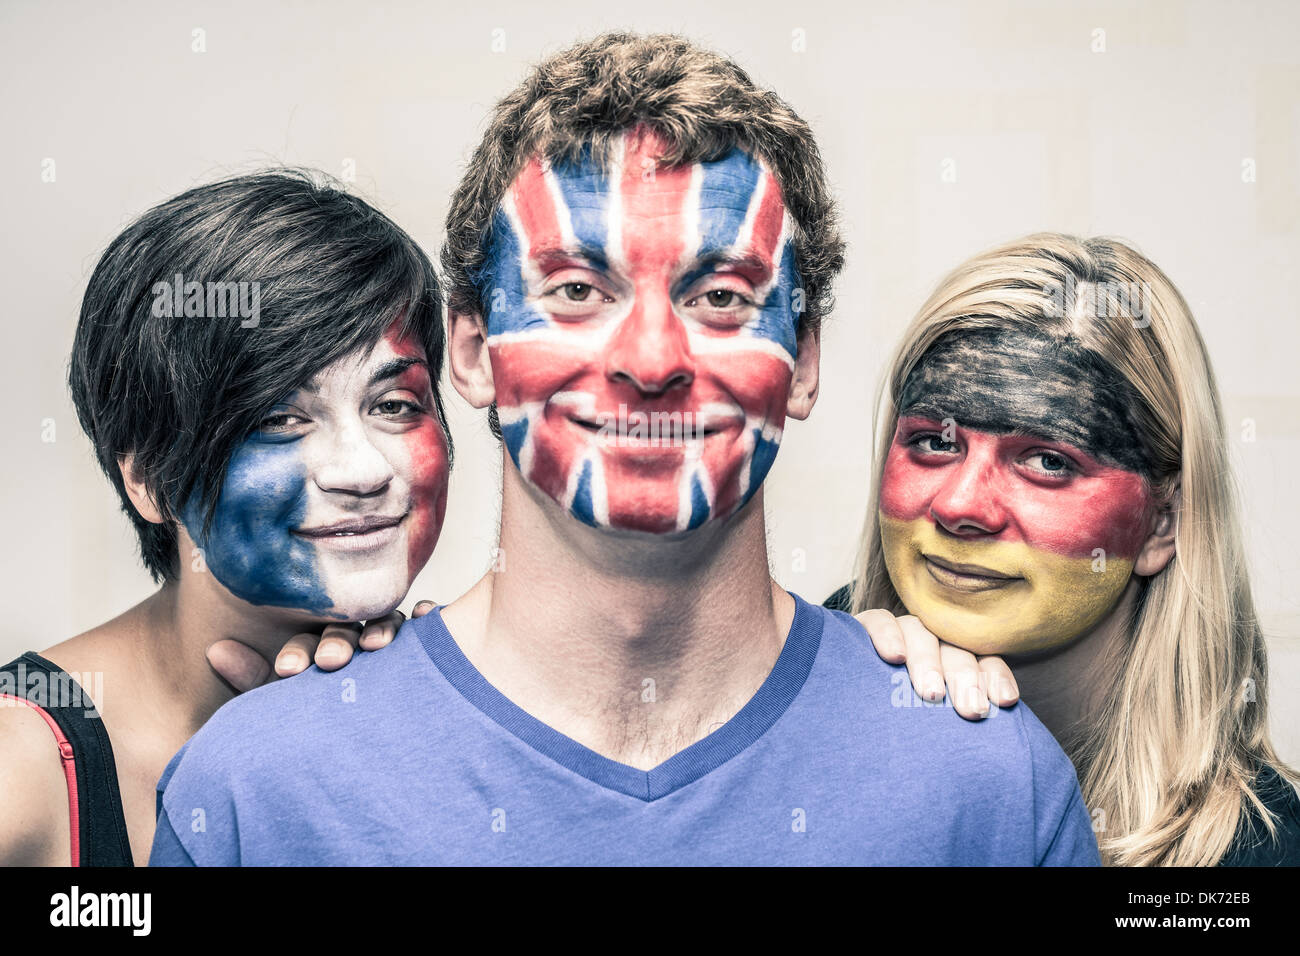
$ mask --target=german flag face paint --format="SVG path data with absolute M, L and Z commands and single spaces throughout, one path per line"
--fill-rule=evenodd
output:
M 1116 605 L 1133 572 L 1134 562 L 1152 526 L 1156 509 L 1145 473 L 1149 459 L 1131 417 L 1135 401 L 1127 386 L 1075 343 L 1019 331 L 980 330 L 954 333 L 936 343 L 909 376 L 900 400 L 900 416 L 883 474 L 879 513 L 884 556 L 892 583 L 906 607 L 940 638 L 977 653 L 1022 654 L 1064 646 L 1096 626 Z

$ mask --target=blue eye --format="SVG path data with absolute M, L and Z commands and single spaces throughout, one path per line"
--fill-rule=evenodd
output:
M 923 452 L 940 452 L 945 453 L 958 451 L 957 444 L 943 439 L 941 435 L 932 433 L 928 433 L 915 436 L 909 442 Z
M 1060 453 L 1048 451 L 1040 451 L 1032 453 L 1024 459 L 1031 469 L 1037 473 L 1054 477 L 1061 477 L 1078 473 L 1078 468 L 1071 459 Z

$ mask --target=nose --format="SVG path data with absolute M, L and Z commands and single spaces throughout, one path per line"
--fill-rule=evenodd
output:
M 687 387 L 694 381 L 695 365 L 686 330 L 681 320 L 674 312 L 667 294 L 652 291 L 639 293 L 630 313 L 614 331 L 608 347 L 606 359 L 606 377 L 611 381 L 629 384 L 646 394 L 660 394 L 679 386 Z
M 371 440 L 367 430 L 361 422 L 357 421 L 333 429 L 321 451 L 321 456 L 314 469 L 314 481 L 322 491 L 348 494 L 361 497 L 372 496 L 385 490 L 394 477 L 394 470 L 388 458 Z
M 1007 517 L 1002 505 L 994 450 L 978 444 L 971 444 L 961 461 L 953 465 L 951 472 L 930 505 L 930 512 L 936 523 L 952 534 L 968 537 L 984 534 L 997 534 L 1006 527 Z

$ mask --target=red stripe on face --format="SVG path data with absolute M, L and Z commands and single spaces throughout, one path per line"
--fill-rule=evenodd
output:
M 682 258 L 689 228 L 687 202 L 693 167 L 657 168 L 657 158 L 664 152 L 664 145 L 652 133 L 627 136 L 619 191 L 622 240 L 619 252 L 633 274 L 643 271 L 660 280 L 673 269 Z
M 953 450 L 931 449 L 932 435 L 942 449 L 944 425 L 933 420 L 905 417 L 899 421 L 885 464 L 880 491 L 880 508 L 887 516 L 902 520 L 929 519 L 956 536 L 1021 542 L 1069 557 L 1090 557 L 1098 547 L 1108 555 L 1133 560 L 1149 535 L 1155 503 L 1141 474 L 1101 464 L 1072 446 L 1021 435 L 1000 435 L 956 427 L 951 432 Z M 1044 473 L 1043 451 L 1075 463 L 1070 474 Z
M 785 210 L 778 183 L 770 172 L 764 171 L 763 176 L 764 190 L 753 226 L 750 245 L 750 251 L 762 259 L 770 274 L 774 274 L 779 264 L 776 261 Z
M 563 231 L 553 195 L 547 183 L 543 163 L 538 159 L 533 159 L 521 170 L 511 190 L 516 212 L 528 244 L 524 252 L 525 259 L 537 263 L 542 256 L 543 251 L 558 248 L 563 244 Z

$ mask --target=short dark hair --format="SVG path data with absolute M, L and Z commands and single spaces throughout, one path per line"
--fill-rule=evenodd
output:
M 179 569 L 175 521 L 191 496 L 199 496 L 210 525 L 231 456 L 272 406 L 328 365 L 356 351 L 373 347 L 393 322 L 425 347 L 438 417 L 450 442 L 439 386 L 445 344 L 439 284 L 427 254 L 389 218 L 323 174 L 311 170 L 281 169 L 231 178 L 194 188 L 147 211 L 112 241 L 93 272 L 82 305 L 69 367 L 69 384 L 79 420 L 138 535 L 143 562 L 157 582 L 176 577 Z M 256 318 L 213 317 L 213 283 L 243 283 L 259 291 Z M 139 515 L 127 496 L 118 462 L 128 452 L 167 521 L 155 525 Z M 207 318 L 174 315 L 158 291 L 172 286 L 178 276 L 207 290 Z
M 452 198 L 447 220 L 447 237 L 441 255 L 451 309 L 459 313 L 484 313 L 481 281 L 495 213 L 505 193 L 525 163 L 538 154 L 549 160 L 574 160 L 585 153 L 604 163 L 616 138 L 641 124 L 649 127 L 668 145 L 662 162 L 666 167 L 720 159 L 736 146 L 760 157 L 771 167 L 792 220 L 797 269 L 805 298 L 801 326 L 815 330 L 833 306 L 832 282 L 843 266 L 843 249 L 834 202 L 816 142 L 809 125 L 775 93 L 758 87 L 743 69 L 728 58 L 706 50 L 679 36 L 608 33 L 572 46 L 537 65 L 517 88 L 497 104 L 488 128 Z

